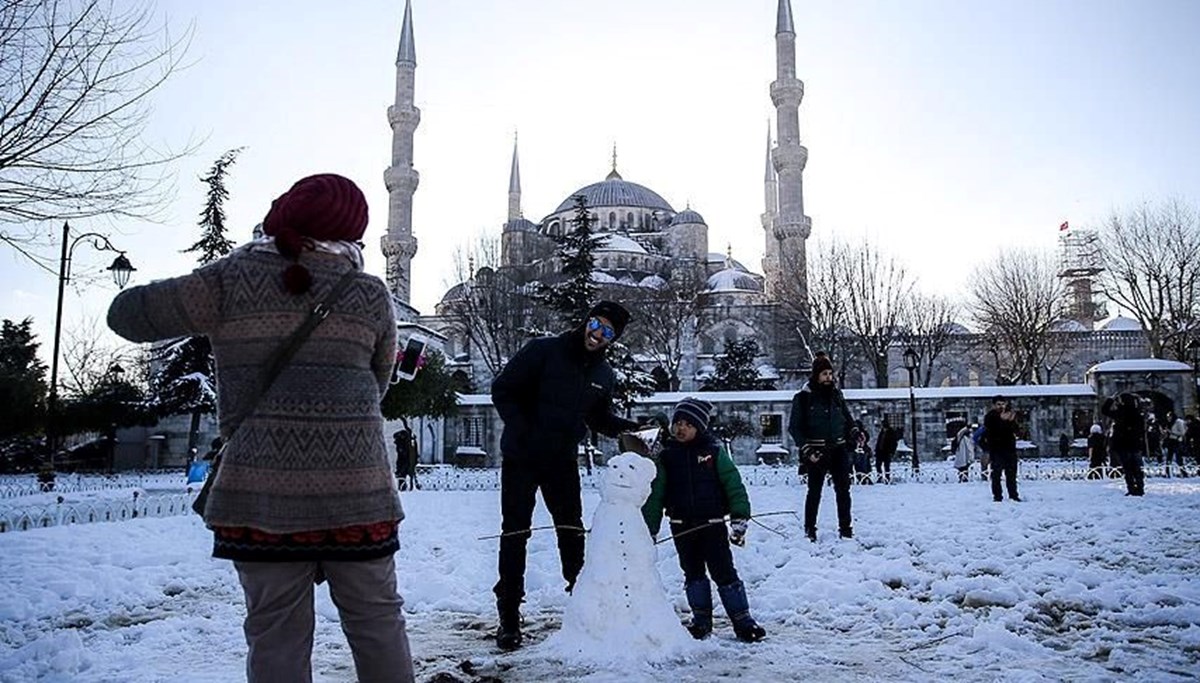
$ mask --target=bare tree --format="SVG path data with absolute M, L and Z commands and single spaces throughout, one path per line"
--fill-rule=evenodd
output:
M 954 319 L 957 314 L 957 307 L 946 297 L 915 292 L 911 296 L 904 325 L 906 331 L 901 340 L 912 347 L 916 352 L 922 370 L 919 379 L 920 386 L 929 387 L 934 367 L 937 360 L 953 342 L 955 333 Z
M 52 238 L 29 226 L 38 222 L 107 215 L 151 217 L 162 207 L 171 186 L 165 167 L 181 154 L 156 149 L 145 138 L 152 96 L 180 66 L 192 32 L 173 39 L 165 26 L 156 26 L 149 5 L 130 5 L 112 0 L 5 0 L 0 3 L 0 222 L 15 226 L 0 232 L 0 240 L 34 261 L 47 265 L 42 250 Z
M 466 343 L 470 354 L 479 358 L 494 378 L 512 356 L 530 338 L 532 329 L 547 316 L 539 316 L 528 287 L 517 281 L 508 269 L 500 268 L 500 239 L 492 235 L 480 235 L 471 244 L 457 249 L 454 256 L 455 268 L 459 281 L 439 307 L 439 313 L 447 317 L 453 328 Z
M 911 301 L 914 284 L 905 267 L 894 258 L 883 255 L 877 248 L 864 239 L 860 244 L 845 247 L 844 257 L 839 261 L 839 267 L 846 269 L 844 279 L 846 286 L 842 294 L 847 329 L 857 344 L 865 360 L 874 373 L 877 388 L 888 387 L 888 351 L 903 333 L 902 325 Z
M 639 322 L 632 328 L 628 344 L 653 356 L 666 373 L 670 391 L 678 391 L 681 384 L 680 372 L 685 352 L 694 344 L 700 307 L 699 295 L 705 283 L 697 277 L 698 269 L 682 268 L 673 273 L 671 281 L 664 281 L 661 287 L 628 288 L 623 298 L 634 310 Z
M 63 347 L 63 361 L 66 372 L 61 382 L 64 396 L 73 397 L 92 395 L 103 382 L 112 380 L 114 373 L 120 373 L 124 379 L 136 384 L 140 370 L 137 347 L 126 345 L 112 345 L 107 342 L 95 317 L 87 317 L 78 326 L 66 329 Z
M 1145 330 L 1152 358 L 1170 355 L 1179 360 L 1186 360 L 1186 347 L 1200 327 L 1200 221 L 1196 210 L 1176 198 L 1155 206 L 1144 204 L 1122 214 L 1112 213 L 1101 233 L 1101 250 L 1105 269 L 1099 277 L 1103 293 L 1110 299 L 1133 314 Z
M 994 361 L 997 384 L 1039 384 L 1047 382 L 1058 362 L 1056 339 L 1051 326 L 1064 316 L 1066 286 L 1057 276 L 1056 266 L 1050 256 L 1029 250 L 1012 250 L 1002 252 L 991 260 L 977 267 L 970 277 L 967 310 L 981 331 L 980 342 Z
M 780 265 L 784 273 L 807 269 L 807 289 L 802 292 L 800 278 L 784 278 L 781 284 L 780 315 L 785 328 L 794 333 L 804 346 L 803 357 L 810 361 L 818 351 L 824 351 L 836 360 L 843 373 L 854 355 L 854 345 L 847 333 L 845 309 L 842 297 L 848 285 L 848 268 L 843 264 L 848 257 L 846 244 L 834 241 L 817 243 L 811 258 L 806 262 L 787 259 Z

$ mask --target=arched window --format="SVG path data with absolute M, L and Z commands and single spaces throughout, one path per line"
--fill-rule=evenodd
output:
M 610 266 L 610 262 L 608 257 L 601 258 L 601 266 L 603 270 L 608 270 Z
M 634 216 L 633 212 L 627 212 L 626 223 L 627 227 L 632 228 L 634 224 Z
M 609 229 L 616 229 L 617 225 L 617 220 L 615 212 L 610 212 L 609 217 Z

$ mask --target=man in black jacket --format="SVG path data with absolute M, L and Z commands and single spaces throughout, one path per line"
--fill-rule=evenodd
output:
M 825 354 L 819 352 L 813 361 L 810 380 L 793 396 L 788 430 L 800 451 L 799 456 L 807 465 L 808 479 L 804 522 L 806 535 L 810 541 L 816 542 L 816 520 L 826 474 L 832 475 L 838 513 L 839 533 L 842 538 L 853 538 L 851 510 L 850 481 L 851 464 L 847 444 L 853 443 L 857 435 L 843 395 L 833 381 L 833 364 Z
M 1018 493 L 1017 481 L 1018 459 L 1016 446 L 1018 425 L 1015 411 L 1004 396 L 995 396 L 993 400 L 993 407 L 984 416 L 984 436 L 991 461 L 991 485 L 994 502 L 1002 502 L 1001 476 L 1003 475 L 1010 500 L 1017 502 L 1021 500 Z
M 1140 404 L 1140 399 L 1136 394 L 1125 392 L 1113 397 L 1107 398 L 1101 408 L 1101 412 L 1113 420 L 1111 436 L 1108 449 L 1119 457 L 1127 488 L 1127 496 L 1144 496 L 1143 454 L 1145 447 L 1146 420 Z
M 583 325 L 557 336 L 531 340 L 513 357 L 492 383 L 492 400 L 504 423 L 501 439 L 501 494 L 502 534 L 499 552 L 499 579 L 494 588 L 500 623 L 496 643 L 503 651 L 519 648 L 522 642 L 519 607 L 524 595 L 526 552 L 536 495 L 539 488 L 556 527 L 563 576 L 570 592 L 584 561 L 584 543 L 580 481 L 576 451 L 588 428 L 613 437 L 638 425 L 613 414 L 611 401 L 616 376 L 604 357 L 606 348 L 621 335 L 631 316 L 620 304 L 602 300 L 593 307 Z

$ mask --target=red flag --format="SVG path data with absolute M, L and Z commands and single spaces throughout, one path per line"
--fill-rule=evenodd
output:
M 1061 231 L 1065 231 L 1069 229 L 1068 221 L 1065 221 L 1060 224 L 1059 229 Z

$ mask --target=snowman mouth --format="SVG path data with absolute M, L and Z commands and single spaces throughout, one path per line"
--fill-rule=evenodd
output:
M 632 484 L 614 483 L 613 482 L 612 486 L 622 488 L 632 488 Z

